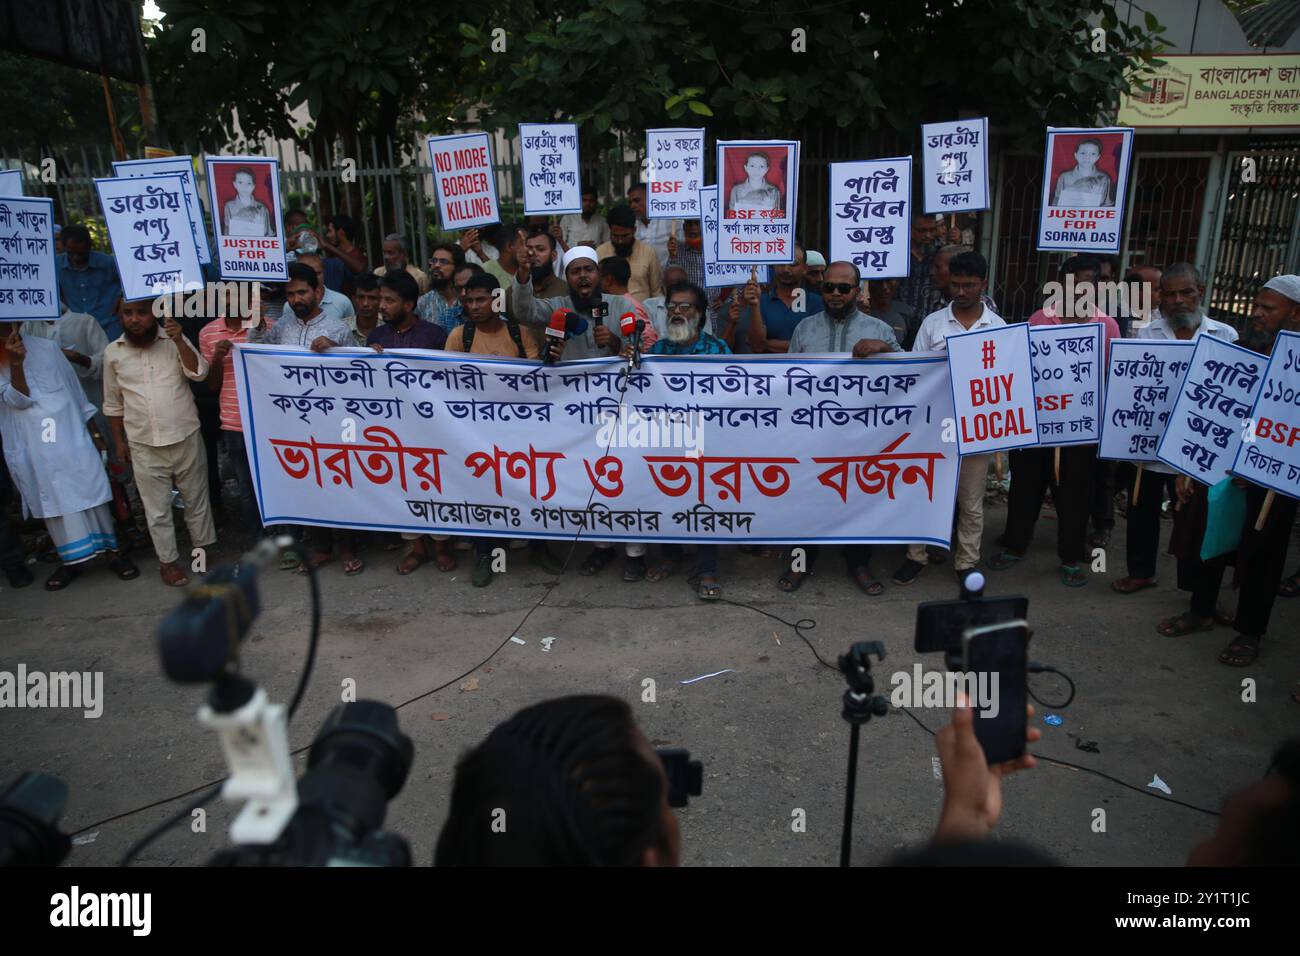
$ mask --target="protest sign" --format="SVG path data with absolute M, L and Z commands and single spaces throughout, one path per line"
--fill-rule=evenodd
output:
M 701 128 L 668 128 L 647 130 L 647 149 L 644 178 L 647 188 L 647 219 L 692 219 L 700 216 L 699 193 L 703 183 L 703 165 L 705 141 L 705 130 Z
M 53 235 L 53 201 L 46 198 L 0 197 L 0 322 L 59 319 L 61 313 Z
M 830 228 L 831 261 L 849 261 L 858 266 L 863 279 L 877 279 L 907 276 L 910 264 L 911 184 L 911 157 L 897 157 L 888 159 L 830 164 L 831 223 Z
M 524 195 L 525 215 L 556 215 L 582 212 L 577 126 L 571 123 L 538 124 L 534 123 L 520 123 L 521 167 Z
M 947 351 L 953 392 L 957 438 L 962 456 L 1039 445 L 1039 440 L 1031 357 L 1031 342 L 1027 325 L 1019 324 L 956 334 L 947 338 Z
M 928 214 L 985 210 L 989 208 L 989 189 L 987 118 L 922 125 L 922 140 L 924 183 L 924 211 Z
M 1039 444 L 1043 446 L 1065 446 L 1097 442 L 1100 434 L 1099 416 L 1102 403 L 1103 326 L 1099 323 L 1068 323 L 1063 325 L 1030 327 L 1031 360 L 1038 428 Z
M 490 139 L 488 133 L 468 133 L 453 135 L 427 137 L 427 147 L 430 155 L 441 226 L 447 230 L 460 230 L 500 222 L 496 181 L 492 163 Z
M 1208 485 L 1218 484 L 1228 473 L 1246 429 L 1245 421 L 1260 390 L 1268 358 L 1209 335 L 1197 336 L 1190 364 L 1157 450 L 1157 457 L 1180 472 Z
M 1264 373 L 1264 380 L 1248 418 L 1246 429 L 1231 472 L 1256 484 L 1293 498 L 1300 498 L 1300 334 L 1283 330 L 1278 335 Z
M 1134 130 L 1127 128 L 1074 129 L 1048 128 L 1037 244 L 1037 249 L 1077 252 L 1119 253 L 1122 237 L 1122 219 Z
M 23 190 L 22 175 L 19 170 L 0 170 L 0 197 L 9 196 L 15 196 L 20 197 L 24 195 Z
M 720 208 L 718 262 L 753 264 L 794 262 L 799 142 L 768 140 L 764 141 L 721 141 L 716 145 Z
M 1098 458 L 1148 464 L 1158 462 L 1156 454 L 1160 439 L 1169 420 L 1184 376 L 1190 365 L 1194 344 L 1189 341 L 1131 340 L 1117 339 L 1111 343 Z
M 709 289 L 723 288 L 747 283 L 754 272 L 754 267 L 738 264 L 722 264 L 717 261 L 717 245 L 719 236 L 718 221 L 718 186 L 703 187 L 698 192 L 702 233 L 702 254 L 705 278 L 705 287 Z M 766 282 L 767 266 L 759 266 L 756 271 L 757 279 L 760 283 Z
M 274 282 L 285 282 L 287 278 L 286 246 L 281 215 L 278 160 L 253 156 L 207 157 L 205 163 L 210 208 L 212 212 L 216 261 L 220 279 Z
M 734 356 L 646 357 L 637 371 L 618 359 L 594 359 L 545 367 L 536 362 L 412 350 L 379 355 L 363 349 L 333 349 L 324 354 L 266 346 L 239 346 L 234 363 L 246 444 L 262 516 L 267 522 L 520 538 L 700 542 L 922 542 L 948 544 L 958 469 L 955 445 L 942 441 L 942 423 L 953 415 L 946 364 L 941 357 L 901 356 L 860 361 L 805 356 L 743 360 Z
M 135 177 L 151 175 L 179 175 L 183 182 L 185 198 L 200 263 L 206 265 L 212 261 L 204 217 L 195 182 L 193 161 L 191 156 L 180 156 L 113 162 L 114 174 L 119 177 Z
M 177 175 L 149 176 L 96 179 L 95 184 L 111 242 L 126 301 L 135 301 L 202 286 L 204 281 L 185 198 L 182 178 Z

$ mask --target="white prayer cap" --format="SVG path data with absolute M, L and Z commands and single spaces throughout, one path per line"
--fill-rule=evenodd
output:
M 1264 284 L 1263 288 L 1277 293 L 1296 303 L 1300 303 L 1300 275 L 1284 274 L 1273 278 Z
M 820 267 L 825 267 L 827 263 L 823 255 L 819 252 L 815 250 L 806 250 L 806 266 L 815 268 Z
M 575 246 L 566 251 L 562 258 L 562 267 L 565 271 L 571 263 L 580 259 L 590 259 L 594 263 L 598 263 L 599 259 L 595 250 L 589 246 Z

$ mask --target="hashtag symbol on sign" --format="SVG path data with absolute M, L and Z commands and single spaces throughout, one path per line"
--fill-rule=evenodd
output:
M 990 369 L 994 367 L 995 361 L 995 347 L 993 341 L 985 341 L 981 348 L 984 369 Z

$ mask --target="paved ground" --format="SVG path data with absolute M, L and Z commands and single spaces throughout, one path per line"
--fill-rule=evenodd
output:
M 523 705 L 570 692 L 606 692 L 628 699 L 655 745 L 686 746 L 706 764 L 704 794 L 680 815 L 688 865 L 828 865 L 838 858 L 848 728 L 839 716 L 843 680 L 820 666 L 791 629 L 747 607 L 701 604 L 677 577 L 661 584 L 624 584 L 616 563 L 595 579 L 568 574 L 518 633 L 527 645 L 506 642 L 466 692 L 456 684 L 399 711 L 417 752 L 409 782 L 391 806 L 387 826 L 410 837 L 417 862 L 426 866 L 447 807 L 451 770 L 458 754 Z M 1296 727 L 1296 705 L 1288 698 L 1300 675 L 1300 600 L 1280 601 L 1260 662 L 1243 672 L 1216 663 L 1227 629 L 1174 641 L 1155 634 L 1154 621 L 1186 605 L 1172 587 L 1121 598 L 1106 585 L 1123 572 L 1122 547 L 1111 547 L 1109 573 L 1092 575 L 1085 590 L 1067 591 L 1057 581 L 1046 516 L 1029 561 L 992 579 L 989 593 L 1026 592 L 1035 633 L 1032 656 L 1070 672 L 1079 690 L 1060 727 L 1046 727 L 1036 752 L 1092 767 L 1141 788 L 1158 773 L 1178 799 L 1209 809 L 1262 772 L 1273 746 Z M 155 659 L 154 627 L 179 596 L 160 583 L 146 554 L 139 580 L 122 584 L 100 569 L 56 597 L 36 587 L 0 593 L 0 670 L 103 670 L 106 704 L 97 721 L 64 710 L 0 710 L 0 781 L 32 768 L 59 774 L 72 788 L 64 828 L 72 831 L 218 778 L 224 773 L 217 740 L 193 719 L 202 691 L 167 683 Z M 457 572 L 442 576 L 430 564 L 408 579 L 394 575 L 395 554 L 373 546 L 365 574 L 346 579 L 336 564 L 322 571 L 326 623 L 315 678 L 290 734 L 295 748 L 308 742 L 350 676 L 362 697 L 406 701 L 467 671 L 498 648 L 544 591 L 545 575 L 523 563 L 485 590 L 470 588 L 467 554 Z M 1073 865 L 1179 864 L 1215 822 L 1202 813 L 1135 793 L 1096 775 L 1045 765 L 1009 781 L 999 835 L 1029 840 Z M 727 550 L 722 554 L 725 596 L 787 619 L 815 618 L 810 640 L 831 661 L 857 639 L 882 639 L 889 655 L 878 676 L 910 668 L 917 601 L 955 596 L 949 567 L 930 568 L 915 585 L 869 600 L 855 591 L 832 553 L 796 597 L 776 591 L 777 562 Z M 864 727 L 855 845 L 858 861 L 873 862 L 927 838 L 942 796 L 929 736 L 901 713 Z M 307 590 L 304 579 L 274 570 L 264 577 L 264 610 L 243 656 L 245 670 L 281 702 L 292 694 L 306 642 Z M 73 849 L 72 863 L 104 866 L 178 805 L 173 803 L 93 827 Z M 143 859 L 153 865 L 196 865 L 225 843 L 226 809 L 217 803 L 202 834 L 178 828 L 154 846 Z M 883 575 L 897 565 L 901 547 L 878 548 L 874 568 Z M 1033 680 L 1044 700 L 1061 699 L 1062 685 L 1046 674 Z M 1002 507 L 990 505 L 985 554 L 1003 523 Z M 1258 684 L 1258 702 L 1242 703 L 1241 680 L 1249 675 Z M 642 680 L 656 680 L 657 703 L 641 703 Z M 725 668 L 736 672 L 684 686 L 679 681 Z M 1092 831 L 1093 808 L 1106 809 L 1106 833 Z M 945 710 L 918 714 L 933 729 L 946 721 Z M 791 832 L 794 809 L 806 811 L 806 832 Z M 1076 749 L 1079 739 L 1097 742 L 1097 754 Z M 1162 558 L 1162 579 L 1172 582 L 1172 559 Z

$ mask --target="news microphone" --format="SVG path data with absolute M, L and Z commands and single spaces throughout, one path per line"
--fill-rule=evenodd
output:
M 633 313 L 627 312 L 620 317 L 620 330 L 622 338 L 631 343 L 632 349 L 628 362 L 629 369 L 639 366 L 638 344 L 636 333 L 636 320 Z
M 551 344 L 557 340 L 562 344 L 567 337 L 566 332 L 568 324 L 568 316 L 573 314 L 564 309 L 560 308 L 553 311 L 546 329 L 546 346 L 543 356 L 544 364 L 554 364 L 557 360 L 551 349 Z

